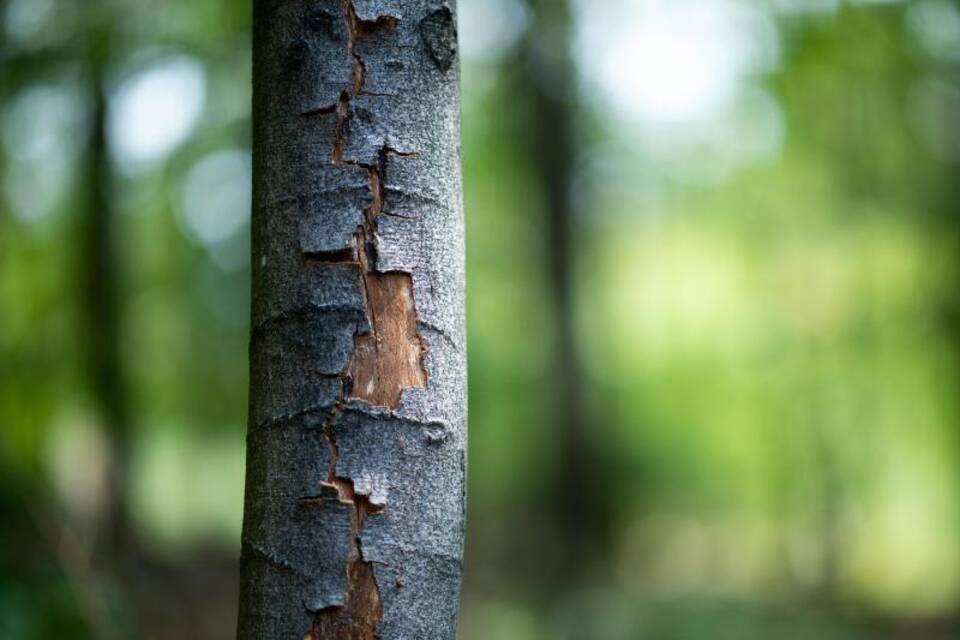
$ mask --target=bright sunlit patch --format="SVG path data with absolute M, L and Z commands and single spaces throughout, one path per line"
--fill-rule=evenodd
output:
M 56 12 L 55 0 L 12 0 L 7 6 L 3 17 L 5 30 L 10 40 L 22 46 L 31 44 L 38 45 L 37 40 L 43 40 L 43 31 L 49 27 Z
M 578 57 L 588 82 L 596 85 L 615 107 L 648 122 L 687 122 L 710 118 L 728 106 L 736 96 L 738 79 L 753 72 L 774 67 L 778 57 L 777 34 L 768 17 L 756 8 L 742 3 L 718 0 L 644 0 L 632 3 L 621 0 L 613 2 L 602 11 L 582 0 L 581 9 L 582 28 L 578 40 Z
M 850 546 L 849 567 L 851 577 L 868 600 L 884 609 L 908 615 L 934 615 L 938 612 L 948 610 L 960 592 L 960 575 L 956 570 L 958 558 L 955 542 L 955 513 L 950 494 L 951 472 L 940 451 L 925 450 L 915 443 L 901 439 L 889 448 L 897 453 L 877 482 L 884 498 L 859 525 L 859 540 Z
M 928 52 L 935 56 L 954 59 L 960 58 L 960 10 L 957 5 L 946 0 L 924 0 L 910 5 L 906 14 L 907 25 L 912 34 Z
M 460 44 L 460 49 L 464 58 L 480 62 L 496 60 L 501 53 L 512 47 L 523 34 L 529 22 L 528 12 L 524 3 L 519 0 L 460 0 L 458 13 Z
M 76 140 L 71 140 L 78 133 L 77 128 L 83 121 L 84 105 L 76 89 L 63 85 L 35 85 L 19 94 L 8 108 L 3 124 L 3 139 L 5 150 L 15 161 L 31 164 L 48 162 L 59 155 L 76 150 Z
M 249 152 L 239 149 L 226 149 L 213 152 L 204 157 L 191 167 L 185 179 L 182 196 L 181 219 L 186 232 L 189 236 L 205 245 L 210 246 L 228 238 L 238 231 L 248 221 L 251 202 L 250 177 L 251 163 Z
M 849 3 L 853 5 L 869 6 L 874 5 L 885 5 L 902 4 L 906 0 L 848 0 Z
M 186 139 L 196 124 L 203 111 L 205 99 L 205 76 L 203 68 L 196 60 L 185 56 L 176 56 L 160 61 L 153 66 L 125 80 L 111 95 L 110 142 L 114 158 L 118 166 L 126 171 L 136 170 L 146 164 L 163 158 Z
M 771 93 L 762 87 L 746 85 L 740 87 L 737 97 L 724 113 L 707 121 L 679 126 L 658 126 L 646 128 L 641 137 L 644 148 L 655 164 L 682 181 L 705 184 L 718 184 L 730 178 L 739 167 L 752 164 L 761 164 L 775 159 L 784 143 L 785 133 L 784 119 L 779 103 Z
M 78 89 L 68 84 L 34 85 L 23 91 L 12 100 L 3 115 L 2 142 L 9 161 L 4 174 L 4 194 L 13 214 L 22 220 L 37 221 L 52 212 L 68 186 L 76 159 L 84 143 L 87 106 Z
M 100 424 L 82 412 L 75 410 L 65 414 L 55 422 L 47 438 L 46 449 L 46 460 L 53 485 L 61 504 L 68 514 L 86 521 L 95 520 L 102 516 L 106 505 L 108 485 L 108 473 L 111 462 L 110 444 Z
M 838 9 L 840 4 L 840 0 L 773 0 L 772 5 L 776 10 L 788 13 L 808 14 L 813 13 L 835 13 Z
M 131 511 L 144 533 L 144 540 L 160 551 L 170 551 L 200 540 L 238 540 L 240 523 L 242 519 L 244 452 L 242 441 L 232 437 L 198 437 L 195 430 L 180 430 L 176 427 L 155 424 L 134 442 L 130 476 L 131 492 Z
M 732 97 L 734 87 L 729 77 L 730 61 L 727 53 L 716 48 L 716 41 L 702 31 L 709 25 L 692 23 L 688 29 L 680 28 L 672 32 L 671 22 L 681 20 L 668 12 L 660 23 L 641 21 L 632 37 L 624 39 L 615 55 L 606 58 L 600 70 L 601 78 L 607 88 L 618 101 L 635 109 L 642 117 L 654 120 L 685 120 L 702 118 L 728 102 Z
M 779 33 L 765 5 L 732 0 L 612 0 L 600 11 L 586 0 L 580 0 L 575 53 L 587 97 L 595 97 L 594 107 L 619 139 L 629 146 L 649 172 L 687 182 L 716 184 L 731 177 L 735 169 L 777 158 L 785 137 L 779 100 L 763 86 L 763 77 L 777 68 L 780 58 Z

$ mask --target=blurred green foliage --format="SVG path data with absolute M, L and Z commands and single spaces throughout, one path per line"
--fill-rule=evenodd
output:
M 578 341 L 588 386 L 583 392 L 604 475 L 599 503 L 609 532 L 587 576 L 561 585 L 552 577 L 564 561 L 548 497 L 559 476 L 555 378 L 544 204 L 518 47 L 529 12 L 517 1 L 460 0 L 463 47 L 463 153 L 467 218 L 470 433 L 469 527 L 462 638 L 948 638 L 960 631 L 960 495 L 958 199 L 960 148 L 960 8 L 954 2 L 725 2 L 712 4 L 764 24 L 777 53 L 761 71 L 731 81 L 731 112 L 708 123 L 652 123 L 603 90 L 583 35 L 597 17 L 587 1 L 572 4 L 579 92 L 567 98 L 579 130 L 572 186 L 578 243 L 575 259 Z M 0 557 L 0 638 L 98 637 L 137 627 L 144 637 L 191 637 L 186 597 L 209 618 L 200 637 L 230 637 L 242 494 L 247 375 L 250 23 L 248 2 L 0 0 Z M 120 580 L 89 564 L 105 523 L 104 482 L 113 455 L 88 375 L 80 243 L 93 95 L 90 68 L 105 51 L 113 221 L 116 230 L 121 362 L 131 411 L 130 527 L 149 562 Z M 657 19 L 654 3 L 617 1 L 639 13 L 612 14 L 632 51 L 631 28 Z M 642 61 L 627 59 L 621 83 L 646 83 Z M 695 130 L 709 142 L 678 144 Z M 683 58 L 665 67 L 682 80 Z M 188 584 L 213 585 L 188 598 Z

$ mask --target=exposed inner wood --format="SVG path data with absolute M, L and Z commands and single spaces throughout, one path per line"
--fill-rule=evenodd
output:
M 344 607 L 331 607 L 320 612 L 315 616 L 312 628 L 305 636 L 303 640 L 376 640 L 376 628 L 383 614 L 381 598 L 376 582 L 372 563 L 358 559 L 351 561 L 348 570 L 349 589 Z
M 372 269 L 369 245 L 376 228 L 375 222 L 383 207 L 383 187 L 380 169 L 368 168 L 372 201 L 365 213 L 365 223 L 356 236 L 356 241 L 367 313 L 372 330 L 368 333 L 357 335 L 354 340 L 354 350 L 346 373 L 352 381 L 349 397 L 366 401 L 376 405 L 395 408 L 399 405 L 402 390 L 406 388 L 426 388 L 427 376 L 422 363 L 425 347 L 417 331 L 417 315 L 414 302 L 412 274 L 404 272 L 378 272 Z
M 399 405 L 402 390 L 406 388 L 425 388 L 426 375 L 422 366 L 423 345 L 417 332 L 411 275 L 406 273 L 380 273 L 368 271 L 363 275 L 372 332 L 355 336 L 353 355 L 347 372 L 352 381 L 350 397 L 364 400 L 373 404 L 393 408 Z

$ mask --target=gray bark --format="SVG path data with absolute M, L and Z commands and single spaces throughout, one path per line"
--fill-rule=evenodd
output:
M 448 639 L 455 636 L 464 529 L 466 419 L 463 232 L 459 134 L 459 83 L 455 4 L 422 0 L 254 0 L 254 178 L 251 388 L 238 638 L 319 638 Z

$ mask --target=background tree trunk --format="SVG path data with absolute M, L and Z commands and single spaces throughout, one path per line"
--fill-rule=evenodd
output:
M 455 631 L 463 538 L 466 416 L 462 194 L 459 160 L 459 84 L 455 5 L 417 0 L 255 0 L 254 5 L 254 179 L 251 391 L 238 638 L 453 638 Z
M 575 120 L 577 107 L 574 66 L 571 57 L 571 28 L 570 9 L 566 0 L 528 0 L 532 19 L 523 42 L 522 53 L 525 71 L 519 91 L 527 92 L 532 163 L 537 189 L 543 197 L 545 238 L 544 249 L 550 284 L 549 297 L 555 333 L 551 376 L 554 382 L 554 419 L 556 427 L 557 460 L 551 488 L 550 512 L 564 559 L 561 569 L 566 576 L 576 575 L 578 580 L 602 547 L 602 523 L 606 521 L 599 456 L 586 416 L 587 380 L 583 370 L 576 326 L 575 268 L 577 263 L 576 238 L 576 209 L 571 190 L 578 153 Z
M 102 419 L 112 448 L 108 482 L 107 511 L 101 545 L 115 556 L 119 547 L 126 547 L 130 544 L 128 492 L 127 488 L 130 453 L 130 412 L 120 349 L 121 337 L 121 320 L 120 305 L 122 277 L 125 270 L 117 255 L 117 222 L 111 194 L 112 171 L 108 155 L 107 130 L 108 108 L 104 77 L 109 53 L 110 35 L 108 29 L 96 23 L 91 29 L 93 36 L 87 46 L 87 71 L 93 104 L 89 147 L 85 169 L 86 201 L 87 207 L 81 230 L 83 292 L 84 318 L 83 334 L 87 347 L 86 357 L 93 400 Z

